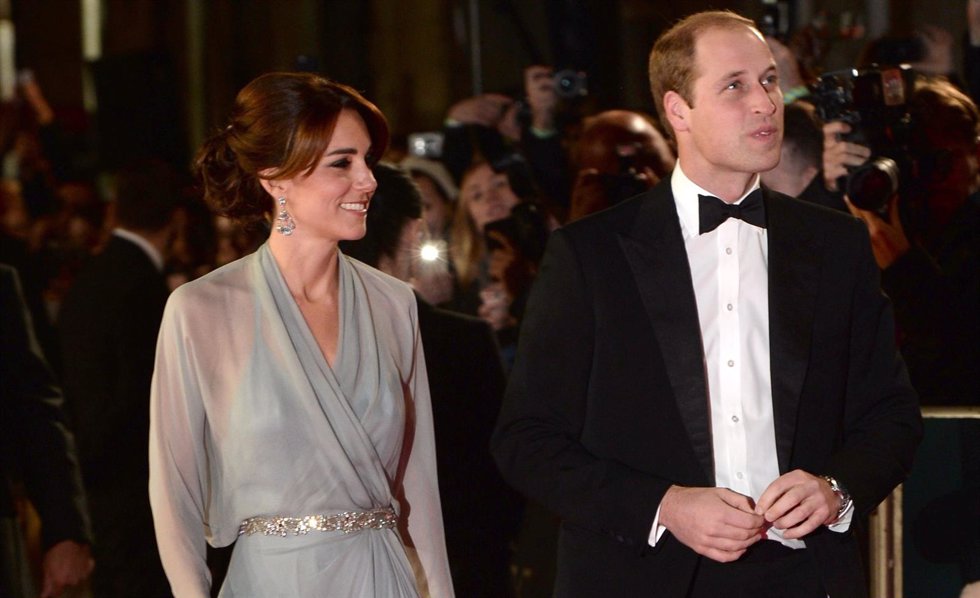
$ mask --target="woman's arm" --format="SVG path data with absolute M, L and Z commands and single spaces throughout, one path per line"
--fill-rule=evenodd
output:
M 206 562 L 206 528 L 205 501 L 209 491 L 207 463 L 204 444 L 205 418 L 197 377 L 197 365 L 194 358 L 195 346 L 184 324 L 183 315 L 187 305 L 184 295 L 178 291 L 172 295 L 165 311 L 158 341 L 155 369 L 151 388 L 150 471 L 149 489 L 155 529 L 161 560 L 175 596 L 180 597 L 209 598 L 211 578 Z

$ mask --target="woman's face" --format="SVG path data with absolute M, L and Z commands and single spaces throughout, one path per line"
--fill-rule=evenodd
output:
M 419 188 L 422 198 L 422 216 L 428 230 L 432 234 L 438 237 L 442 236 L 452 217 L 452 207 L 433 180 L 428 176 L 421 174 L 414 174 L 412 178 Z
M 470 171 L 464 178 L 460 192 L 460 197 L 477 230 L 482 232 L 484 227 L 487 223 L 507 217 L 510 213 L 512 208 L 519 203 L 519 199 L 510 188 L 506 174 L 495 173 L 489 164 L 481 164 Z
M 296 224 L 294 236 L 319 238 L 327 241 L 354 240 L 363 237 L 366 231 L 366 217 L 370 200 L 377 186 L 369 164 L 372 149 L 370 136 L 362 117 L 353 109 L 345 109 L 340 112 L 330 143 L 310 174 L 303 172 L 288 180 L 276 182 L 281 187 L 271 192 L 280 191 L 287 200 L 286 208 Z M 274 214 L 279 214 L 277 204 Z

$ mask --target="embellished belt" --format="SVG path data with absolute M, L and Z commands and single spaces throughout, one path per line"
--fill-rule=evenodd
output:
M 349 511 L 331 515 L 314 515 L 296 518 L 292 517 L 258 516 L 245 519 L 240 525 L 238 535 L 252 535 L 258 533 L 266 535 L 278 535 L 284 537 L 289 534 L 304 535 L 311 531 L 331 532 L 338 531 L 347 534 L 367 529 L 392 529 L 396 527 L 397 517 L 393 508 L 389 506 L 365 511 Z

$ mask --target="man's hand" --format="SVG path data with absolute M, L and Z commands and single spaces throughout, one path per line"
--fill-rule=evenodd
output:
M 785 530 L 781 536 L 786 539 L 799 539 L 821 526 L 833 523 L 841 506 L 839 498 L 832 490 L 828 482 L 822 478 L 800 470 L 795 470 L 781 476 L 772 482 L 762 495 L 756 505 L 755 512 L 763 516 L 766 522 L 776 529 Z
M 493 128 L 497 127 L 507 110 L 514 101 L 506 95 L 489 93 L 463 99 L 451 106 L 447 114 L 447 118 L 462 124 L 475 125 L 481 125 Z
M 41 598 L 54 598 L 60 596 L 66 588 L 79 584 L 89 576 L 94 566 L 94 562 L 88 546 L 69 540 L 65 540 L 54 545 L 45 553 L 42 565 L 43 574 Z
M 681 542 L 699 554 L 720 562 L 731 562 L 741 557 L 750 546 L 765 537 L 765 519 L 753 510 L 753 499 L 724 488 L 697 488 L 672 486 L 661 500 L 660 523 Z
M 823 162 L 823 169 L 825 186 L 832 191 L 838 190 L 837 179 L 847 174 L 849 166 L 858 166 L 865 162 L 871 155 L 871 150 L 864 146 L 841 139 L 841 135 L 851 132 L 851 126 L 841 121 L 832 121 L 823 126 L 824 141 Z
M 875 259 L 880 269 L 885 270 L 909 250 L 910 244 L 903 227 L 897 205 L 899 195 L 895 194 L 890 200 L 888 208 L 888 220 L 886 221 L 875 213 L 866 210 L 862 210 L 853 205 L 845 195 L 845 202 L 850 212 L 856 217 L 864 221 L 867 226 Z

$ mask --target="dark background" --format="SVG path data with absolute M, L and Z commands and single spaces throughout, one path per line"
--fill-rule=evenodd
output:
M 708 8 L 730 8 L 756 19 L 762 15 L 763 0 L 734 2 L 619 0 L 0 0 L 0 17 L 12 24 L 17 36 L 13 60 L 17 69 L 31 68 L 65 129 L 98 143 L 100 165 L 111 166 L 138 153 L 151 153 L 183 164 L 206 133 L 223 123 L 237 90 L 261 72 L 296 68 L 298 56 L 306 56 L 303 66 L 359 88 L 383 109 L 397 135 L 438 128 L 450 104 L 474 93 L 474 78 L 484 91 L 519 92 L 523 66 L 540 62 L 585 70 L 589 76 L 590 108 L 621 107 L 652 111 L 646 79 L 646 57 L 654 37 L 667 26 L 690 12 Z M 805 24 L 821 13 L 832 23 L 863 22 L 868 31 L 907 33 L 923 22 L 943 26 L 960 39 L 964 25 L 963 1 L 869 0 L 865 2 L 801 0 L 779 0 L 788 7 L 793 26 Z M 100 52 L 97 60 L 83 57 L 82 6 L 94 6 L 99 14 Z M 826 68 L 851 67 L 864 40 L 831 39 Z M 471 57 L 471 6 L 478 6 L 481 62 L 475 78 Z

